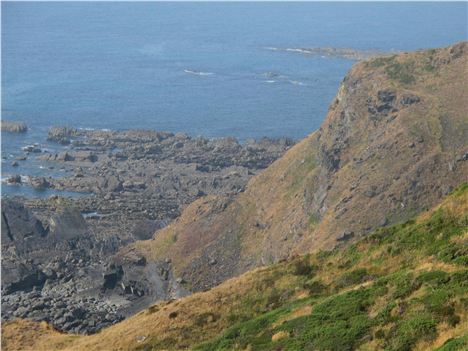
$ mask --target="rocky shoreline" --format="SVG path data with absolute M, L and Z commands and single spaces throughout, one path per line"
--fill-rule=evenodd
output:
M 220 195 L 230 198 L 243 191 L 248 180 L 282 155 L 294 142 L 288 139 L 263 139 L 258 141 L 250 140 L 242 144 L 233 138 L 211 139 L 171 133 L 142 130 L 112 131 L 104 130 L 84 130 L 67 127 L 54 127 L 49 130 L 48 140 L 63 146 L 61 151 L 53 153 L 42 150 L 26 151 L 24 157 L 31 157 L 64 170 L 67 176 L 57 178 L 32 176 L 25 180 L 18 174 L 11 177 L 9 181 L 41 189 L 53 189 L 89 193 L 88 196 L 73 198 L 51 197 L 47 199 L 24 198 L 2 199 L 2 318 L 6 320 L 17 317 L 48 321 L 58 329 L 78 333 L 93 333 L 130 315 L 159 299 L 170 299 L 188 294 L 181 281 L 173 280 L 170 261 L 149 268 L 138 256 L 131 262 L 120 262 L 116 254 L 119 249 L 132 242 L 151 238 L 156 230 L 166 225 L 177 216 L 186 205 L 205 195 Z M 140 281 L 139 269 L 149 269 L 157 273 L 148 281 Z M 122 266 L 136 268 L 123 271 Z

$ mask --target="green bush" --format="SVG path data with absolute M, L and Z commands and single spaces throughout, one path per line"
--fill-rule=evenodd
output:
M 337 288 L 342 288 L 360 283 L 362 283 L 364 278 L 368 273 L 366 269 L 364 268 L 360 268 L 349 272 L 344 273 L 338 280 L 336 286 L 337 284 Z
M 326 286 L 321 283 L 321 282 L 314 280 L 309 280 L 305 283 L 304 284 L 304 288 L 308 290 L 309 293 L 313 296 L 318 295 L 326 291 Z
M 437 270 L 433 271 L 430 271 L 421 273 L 418 277 L 417 280 L 422 284 L 428 284 L 428 285 L 437 287 L 437 286 L 448 283 L 450 280 L 450 275 L 447 273 L 443 271 Z
M 401 321 L 392 331 L 392 338 L 389 343 L 389 349 L 393 351 L 410 351 L 417 342 L 422 339 L 429 340 L 433 339 L 436 335 L 436 323 L 429 314 L 422 313 L 413 316 L 406 320 Z
M 385 71 L 390 78 L 399 81 L 404 84 L 410 84 L 415 81 L 414 70 L 414 61 L 410 60 L 400 63 L 395 61 L 385 67 Z
M 393 294 L 393 298 L 396 299 L 400 298 L 404 298 L 408 296 L 413 292 L 417 290 L 422 284 L 418 281 L 412 278 L 412 274 L 403 273 L 395 275 L 393 283 L 396 285 L 395 290 Z
M 307 255 L 302 258 L 295 261 L 294 263 L 294 267 L 293 274 L 299 276 L 308 276 L 313 274 L 316 269 L 316 267 L 312 266 L 310 263 L 310 257 L 311 256 Z

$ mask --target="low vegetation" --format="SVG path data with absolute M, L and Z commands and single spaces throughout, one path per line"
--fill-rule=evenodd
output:
M 28 349 L 43 350 L 170 350 L 184 349 L 205 350 L 389 350 L 394 351 L 417 350 L 465 350 L 468 344 L 466 334 L 468 330 L 468 250 L 466 244 L 468 237 L 468 184 L 456 190 L 439 206 L 410 221 L 378 230 L 344 250 L 325 251 L 315 254 L 300 256 L 287 261 L 256 270 L 230 280 L 211 290 L 176 301 L 157 304 L 129 319 L 92 336 L 73 336 L 61 334 L 46 326 L 24 321 L 4 324 L 2 344 L 4 350 Z M 17 335 L 29 335 L 26 339 Z

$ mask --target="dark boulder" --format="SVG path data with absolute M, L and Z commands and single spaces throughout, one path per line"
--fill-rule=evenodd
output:
M 32 177 L 31 176 L 30 181 L 31 186 L 37 189 L 45 189 L 49 187 L 50 185 L 50 183 L 43 177 Z
M 66 207 L 64 208 L 58 209 L 56 214 L 50 219 L 49 227 L 51 236 L 58 241 L 62 240 L 67 241 L 78 238 L 83 237 L 88 235 L 88 228 L 86 223 L 81 213 L 78 209 L 70 207 Z
M 10 200 L 2 200 L 2 209 L 1 230 L 2 246 L 9 244 L 13 244 L 17 250 L 23 251 L 27 244 L 29 238 L 35 238 L 39 240 L 47 234 L 47 232 L 43 225 L 23 204 Z
M 339 242 L 344 242 L 349 240 L 353 238 L 354 236 L 354 232 L 350 231 L 344 231 L 336 240 Z
M 116 266 L 111 266 L 109 270 L 103 275 L 103 288 L 106 289 L 114 289 L 119 281 L 120 281 L 123 275 L 123 270 L 121 266 L 115 267 Z
M 14 176 L 11 176 L 7 179 L 7 183 L 12 184 L 21 184 L 22 182 L 21 176 L 19 175 L 12 175 Z
M 45 282 L 47 278 L 45 274 L 40 270 L 32 264 L 25 263 L 15 264 L 10 264 L 7 262 L 2 262 L 2 289 L 7 295 L 16 291 L 29 290 L 37 286 L 42 286 Z
M 403 105 L 411 105 L 420 102 L 420 98 L 418 96 L 411 94 L 405 94 L 401 97 L 400 102 L 400 104 Z

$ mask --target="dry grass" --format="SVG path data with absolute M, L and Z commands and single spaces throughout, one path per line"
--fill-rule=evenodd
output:
M 403 221 L 436 204 L 443 195 L 444 187 L 456 186 L 462 181 L 468 181 L 468 167 L 466 162 L 458 162 L 450 171 L 448 166 L 466 147 L 468 92 L 466 88 L 468 53 L 466 44 L 438 50 L 404 54 L 378 64 L 373 61 L 360 63 L 354 66 L 339 91 L 320 129 L 301 141 L 267 169 L 249 182 L 246 191 L 220 211 L 221 204 L 226 200 L 211 196 L 200 200 L 189 206 L 175 223 L 157 233 L 155 240 L 137 243 L 137 249 L 150 259 L 172 258 L 176 274 L 190 274 L 196 279 L 211 285 L 217 272 L 207 265 L 201 271 L 190 272 L 194 263 L 209 255 L 224 257 L 234 252 L 238 260 L 227 264 L 229 275 L 234 276 L 254 266 L 265 265 L 291 255 L 332 248 L 337 244 L 336 238 L 346 230 L 364 234 L 385 220 L 390 224 Z M 420 102 L 406 107 L 397 104 L 398 111 L 377 117 L 371 115 L 368 110 L 369 101 L 378 101 L 378 91 L 393 89 L 399 99 L 406 94 L 418 95 Z M 331 155 L 338 149 L 340 163 L 339 168 L 330 173 L 324 151 Z M 399 71 L 416 76 L 410 83 L 403 83 L 398 77 Z M 374 191 L 377 195 L 365 196 L 368 191 Z M 413 189 L 415 178 L 418 186 Z M 460 51 L 457 57 L 452 51 Z M 465 207 L 455 210 L 466 211 Z

